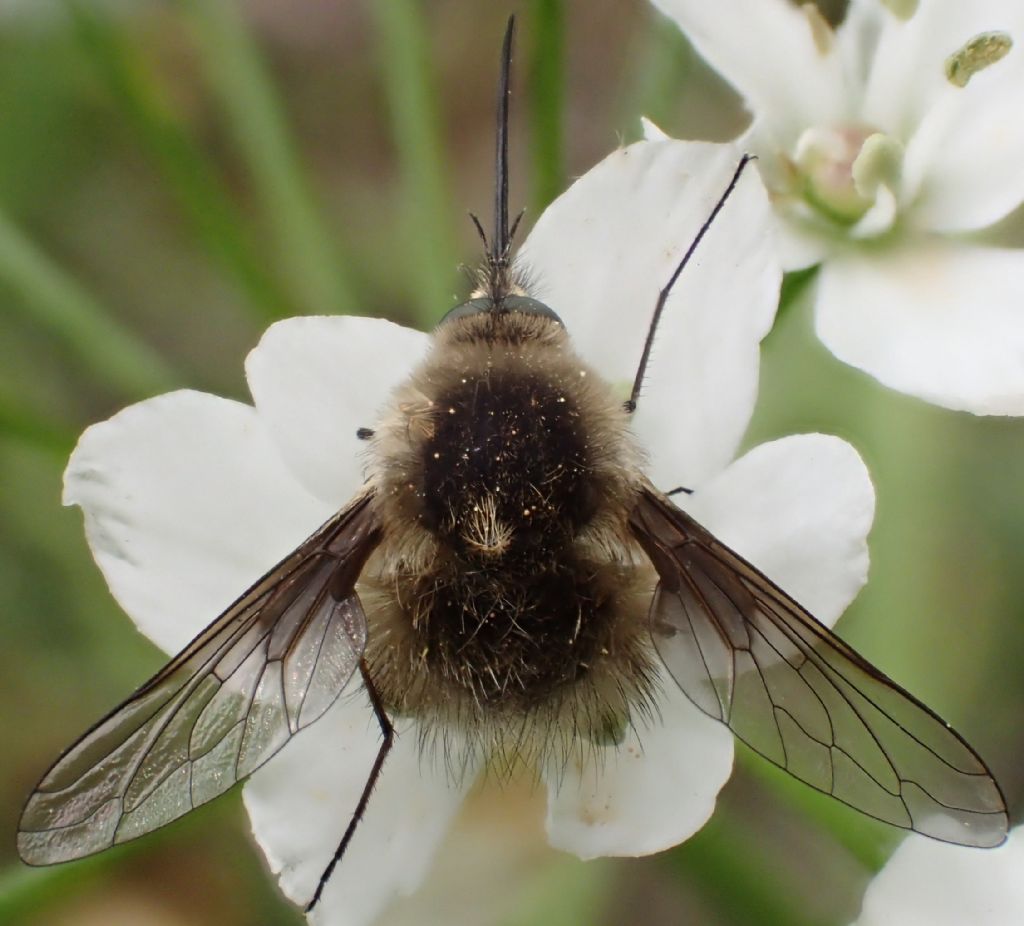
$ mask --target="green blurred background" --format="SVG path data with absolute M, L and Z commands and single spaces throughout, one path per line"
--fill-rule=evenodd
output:
M 181 0 L 177 2 L 0 2 L 0 592 L 4 762 L 0 788 L 0 922 L 26 924 L 290 924 L 303 919 L 277 892 L 250 840 L 236 793 L 152 837 L 78 864 L 32 872 L 16 860 L 14 834 L 21 801 L 59 751 L 163 661 L 114 604 L 86 548 L 79 513 L 60 506 L 61 471 L 78 432 L 133 401 L 175 387 L 195 387 L 245 399 L 242 359 L 270 320 L 296 313 L 359 312 L 428 328 L 466 291 L 459 264 L 474 264 L 480 247 L 465 212 L 490 213 L 494 82 L 500 36 L 508 12 L 520 13 L 513 137 L 513 208 L 525 204 L 527 227 L 550 198 L 617 144 L 637 137 L 641 112 L 677 136 L 729 138 L 745 123 L 738 101 L 644 2 L 534 0 L 496 5 L 454 0 Z M 878 504 L 870 583 L 838 627 L 842 635 L 955 724 L 988 759 L 1013 803 L 1022 790 L 1024 609 L 1024 421 L 981 419 L 940 410 L 890 392 L 832 359 L 810 335 L 806 277 L 788 281 L 784 311 L 764 348 L 762 395 L 747 444 L 788 433 L 821 429 L 847 438 L 864 454 L 877 484 Z M 650 924 L 844 924 L 855 917 L 864 886 L 899 836 L 794 784 L 745 752 L 710 825 L 683 847 L 655 858 L 582 864 L 542 845 L 539 796 L 514 791 L 471 801 L 423 896 L 400 903 L 384 923 L 549 924 Z M 1020 242 L 1019 226 L 1010 221 L 1006 238 Z

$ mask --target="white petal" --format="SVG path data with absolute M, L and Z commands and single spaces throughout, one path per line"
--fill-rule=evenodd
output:
M 1024 37 L 1024 8 L 1011 0 L 972 0 L 968 3 L 931 1 L 919 3 L 913 16 L 905 22 L 886 12 L 877 44 L 864 97 L 862 116 L 865 122 L 905 140 L 935 102 L 937 97 L 951 88 L 945 74 L 945 60 L 978 34 L 991 31 L 1007 31 L 1017 45 Z M 856 6 L 878 6 L 878 0 L 858 0 Z M 991 67 L 992 72 L 1009 62 L 1005 60 Z M 982 71 L 973 80 L 986 76 Z
M 669 140 L 670 136 L 648 117 L 644 116 L 641 119 L 641 126 L 644 139 L 650 141 L 662 141 Z
M 897 202 L 895 196 L 888 186 L 882 185 L 877 189 L 874 203 L 849 231 L 850 237 L 858 239 L 870 239 L 883 234 L 892 228 L 897 218 Z
M 847 113 L 842 62 L 834 47 L 819 49 L 809 17 L 797 7 L 782 0 L 663 0 L 653 0 L 655 6 L 676 22 L 705 60 L 743 95 L 751 112 L 767 122 L 766 132 L 777 149 L 790 149 L 802 129 L 810 125 L 828 125 L 841 121 Z
M 185 391 L 160 396 L 129 407 L 108 420 L 90 427 L 82 436 L 65 472 L 64 503 L 82 506 L 89 545 L 113 593 L 141 631 L 166 651 L 177 651 L 265 571 L 310 535 L 333 512 L 303 490 L 280 460 L 253 407 L 201 393 Z
M 874 490 L 865 465 L 853 447 L 839 438 L 821 434 L 789 436 L 754 448 L 690 496 L 675 496 L 675 500 L 730 548 L 747 559 L 812 612 L 825 626 L 832 626 L 866 581 L 868 566 L 867 537 L 874 515 Z
M 780 215 L 777 226 L 777 237 L 780 263 L 786 271 L 795 271 L 807 269 L 819 263 L 827 257 L 829 239 L 817 229 L 798 218 Z
M 740 157 L 730 146 L 673 141 L 641 142 L 613 153 L 580 179 L 542 215 L 521 251 L 524 265 L 536 281 L 535 294 L 563 318 L 579 352 L 626 395 L 634 377 L 657 297 L 728 183 Z M 700 481 L 731 459 L 757 398 L 758 346 L 774 317 L 781 274 L 774 246 L 769 205 L 756 171 L 748 169 L 674 288 L 662 318 L 634 425 L 651 450 L 652 477 Z
M 1024 415 L 1024 251 L 932 242 L 898 250 L 851 253 L 825 263 L 819 278 L 815 322 L 820 338 L 838 358 L 869 373 L 887 386 L 950 408 L 982 414 Z
M 1024 119 L 1020 118 L 1021 88 L 1024 84 L 1024 47 L 1014 47 L 1007 57 L 974 76 L 965 89 L 947 85 L 935 99 L 908 145 L 903 169 L 907 196 L 917 196 L 912 207 L 912 220 L 919 227 L 943 231 L 960 231 L 984 228 L 1007 215 L 1024 200 L 1024 172 L 1019 168 L 1024 159 Z M 1024 43 L 1024 29 L 1019 40 Z
M 248 782 L 243 793 L 255 835 L 285 894 L 301 906 L 309 901 L 352 816 L 380 746 L 380 732 L 366 699 L 360 694 L 342 698 L 319 722 L 301 734 Z M 423 880 L 435 851 L 476 776 L 468 773 L 458 786 L 451 783 L 443 767 L 437 767 L 425 757 L 421 762 L 416 728 L 405 723 L 386 762 L 365 813 L 342 860 L 336 868 L 311 919 L 313 923 L 335 926 L 360 926 L 375 919 L 395 895 L 411 893 Z
M 359 427 L 372 427 L 391 390 L 405 379 L 423 356 L 430 340 L 426 334 L 379 319 L 345 316 L 291 318 L 272 325 L 246 360 L 246 375 L 260 415 L 265 420 L 280 453 L 308 489 L 335 509 L 340 508 L 362 484 L 361 443 L 355 435 Z
M 1018 828 L 1011 832 L 1008 842 L 999 848 L 984 851 L 950 845 L 917 836 L 908 836 L 868 887 L 856 926 L 965 926 L 1010 926 L 1024 921 L 1024 830 Z
M 880 0 L 850 0 L 846 13 L 836 30 L 836 40 L 837 50 L 843 62 L 847 84 L 850 92 L 859 94 L 868 82 L 877 53 L 878 45 L 889 27 L 899 24 L 893 15 Z
M 717 795 L 731 773 L 734 745 L 730 730 L 700 712 L 666 675 L 662 681 L 661 717 L 654 719 L 649 727 L 630 732 L 621 746 L 600 748 L 585 764 L 575 763 L 547 771 L 548 798 L 547 833 L 552 845 L 586 859 L 602 856 L 639 856 L 655 853 L 678 844 L 696 833 L 712 815 Z

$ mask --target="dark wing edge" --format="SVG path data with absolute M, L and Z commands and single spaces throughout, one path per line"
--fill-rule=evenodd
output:
M 671 677 L 698 708 L 726 725 L 751 748 L 798 779 L 869 816 L 944 842 L 975 847 L 995 847 L 1007 839 L 1008 819 L 1004 796 L 986 764 L 954 729 L 832 633 L 774 583 L 653 488 L 644 487 L 630 519 L 630 527 L 660 577 L 648 615 L 652 641 Z
M 365 491 L 256 582 L 151 679 L 82 736 L 48 770 L 24 806 L 17 841 L 19 855 L 29 865 L 47 865 L 87 856 L 153 831 L 219 795 L 263 764 L 298 732 L 321 717 L 335 701 L 356 670 L 366 644 L 367 624 L 354 585 L 381 532 L 371 492 Z

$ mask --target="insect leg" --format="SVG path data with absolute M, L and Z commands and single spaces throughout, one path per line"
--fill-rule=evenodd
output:
M 360 659 L 359 670 L 376 718 L 380 726 L 382 734 L 382 742 L 350 822 L 331 860 L 321 875 L 314 895 L 305 908 L 306 913 L 311 912 L 319 901 L 323 891 L 336 866 L 344 854 L 365 812 L 371 794 L 378 780 L 385 761 L 394 741 L 394 728 L 384 709 L 382 702 L 366 666 L 365 661 Z
M 754 155 L 744 154 L 741 158 L 730 181 L 687 249 L 664 288 L 660 289 L 629 399 L 623 404 L 628 413 L 635 411 L 652 348 L 657 327 L 668 298 L 681 274 L 704 237 L 735 188 L 746 166 L 754 159 Z

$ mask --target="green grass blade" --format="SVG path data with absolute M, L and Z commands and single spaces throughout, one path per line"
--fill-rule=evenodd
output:
M 621 101 L 617 107 L 626 128 L 626 142 L 641 138 L 640 116 L 647 116 L 670 134 L 677 121 L 681 102 L 687 84 L 692 81 L 694 68 L 694 53 L 686 38 L 674 23 L 651 10 L 650 26 L 632 38 L 633 51 L 630 57 L 638 64 L 631 72 L 631 79 L 624 84 Z
M 75 435 L 67 428 L 62 425 L 48 420 L 43 416 L 27 411 L 17 403 L 11 402 L 0 395 L 0 438 L 11 439 L 28 445 L 60 459 L 67 459 L 75 445 Z
M 71 276 L 41 251 L 7 216 L 0 212 L 0 280 L 15 292 L 19 298 L 4 301 L 5 311 L 18 311 L 62 341 L 67 349 L 100 381 L 134 397 L 149 395 L 165 391 L 180 383 L 181 379 L 154 351 L 124 328 Z
M 530 33 L 531 45 L 529 59 L 530 128 L 532 159 L 532 180 L 531 203 L 537 217 L 564 188 L 566 175 L 564 146 L 565 72 L 565 13 L 563 0 L 532 0 L 530 8 Z
M 422 325 L 431 327 L 452 304 L 458 259 L 451 229 L 452 202 L 445 170 L 439 107 L 433 71 L 430 66 L 424 14 L 418 0 L 377 0 L 369 6 L 378 32 L 378 53 L 391 115 L 392 129 L 399 158 L 403 191 L 403 210 L 408 217 L 407 244 L 403 251 L 409 254 L 416 287 L 414 294 L 416 315 Z
M 183 0 L 196 30 L 204 66 L 225 110 L 240 153 L 246 163 L 269 228 L 274 237 L 281 275 L 287 282 L 294 299 L 306 313 L 352 313 L 357 304 L 336 249 L 336 235 L 325 225 L 293 144 L 281 102 L 236 0 Z
M 206 156 L 181 126 L 162 96 L 160 88 L 138 53 L 120 33 L 120 27 L 76 0 L 68 0 L 78 37 L 103 82 L 167 182 L 205 249 L 223 268 L 263 321 L 293 314 L 297 311 L 255 251 L 245 228 L 246 223 Z

